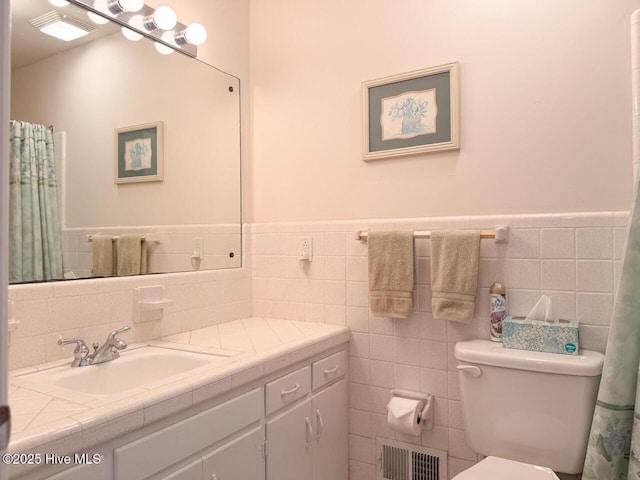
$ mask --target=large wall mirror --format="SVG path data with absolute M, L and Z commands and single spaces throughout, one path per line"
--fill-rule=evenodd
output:
M 60 279 L 60 274 L 50 278 L 29 274 L 34 255 L 30 242 L 39 234 L 26 231 L 37 215 L 45 220 L 40 235 L 47 238 L 54 218 L 47 206 L 23 189 L 29 168 L 23 163 L 30 147 L 16 147 L 12 141 L 34 142 L 35 148 L 52 152 L 64 279 L 119 275 L 115 264 L 111 273 L 94 271 L 103 259 L 105 238 L 113 239 L 112 260 L 117 263 L 118 241 L 140 236 L 146 265 L 140 274 L 240 267 L 241 263 L 240 110 L 239 79 L 182 53 L 159 54 L 150 38 L 129 41 L 116 23 L 94 24 L 83 8 L 72 3 L 59 8 L 44 0 L 12 0 L 11 155 L 11 190 L 18 200 L 11 204 L 11 228 L 18 235 L 10 240 L 10 257 L 22 273 L 12 273 L 10 283 Z M 45 34 L 33 25 L 35 19 L 53 11 L 94 27 L 95 31 L 75 41 L 64 41 Z M 40 178 L 40 186 L 52 184 L 52 168 L 37 162 L 35 169 L 44 169 L 44 179 Z M 142 147 L 144 153 L 137 158 L 126 149 Z M 40 203 L 40 210 L 28 211 L 30 205 Z M 43 253 L 45 264 L 55 253 Z

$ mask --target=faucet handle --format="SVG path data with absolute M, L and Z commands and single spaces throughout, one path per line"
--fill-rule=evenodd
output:
M 88 365 L 89 363 L 88 357 L 89 353 L 89 349 L 84 341 L 80 339 L 64 339 L 60 337 L 57 342 L 59 346 L 63 346 L 69 344 L 76 344 L 76 347 L 74 351 L 74 359 L 71 365 L 73 367 Z
M 109 334 L 109 338 L 113 340 L 116 336 L 117 335 L 121 333 L 125 333 L 131 330 L 131 327 L 129 326 L 124 326 L 124 327 L 114 330 Z
M 88 348 L 84 340 L 78 339 L 63 339 L 61 336 L 56 343 L 60 346 L 62 346 L 70 344 L 77 344 L 75 351 L 76 352 L 86 349 L 88 352 Z

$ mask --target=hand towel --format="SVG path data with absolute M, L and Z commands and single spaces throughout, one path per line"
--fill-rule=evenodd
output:
M 407 231 L 380 231 L 378 232 L 369 232 L 367 237 L 368 249 L 368 273 L 370 306 L 372 313 L 382 316 L 397 318 L 408 318 L 412 312 L 414 279 L 414 247 L 413 232 Z
M 480 242 L 480 231 L 433 231 L 431 235 L 431 275 L 432 297 L 432 311 L 434 319 L 442 319 L 470 323 L 473 318 L 475 310 L 475 299 L 477 291 Z
M 93 235 L 91 239 L 92 245 L 92 258 L 93 262 L 92 275 L 97 277 L 108 276 L 113 276 L 114 272 L 114 248 L 112 236 L 108 235 Z
M 147 245 L 142 235 L 136 234 L 120 235 L 117 241 L 117 257 L 116 261 L 117 269 L 117 275 L 121 276 L 143 274 L 147 272 Z

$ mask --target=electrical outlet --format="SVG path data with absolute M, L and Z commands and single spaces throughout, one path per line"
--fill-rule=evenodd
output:
M 299 245 L 300 245 L 300 250 L 299 259 L 306 261 L 312 261 L 312 237 L 301 237 Z

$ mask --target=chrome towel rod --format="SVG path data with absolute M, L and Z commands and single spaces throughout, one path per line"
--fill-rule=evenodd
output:
M 480 235 L 481 239 L 495 239 L 496 243 L 508 243 L 508 237 L 509 227 L 506 225 L 499 225 L 493 230 L 483 230 Z M 414 231 L 414 238 L 423 239 L 427 239 L 431 238 L 431 231 Z M 356 240 L 366 241 L 368 236 L 368 231 L 357 231 L 355 236 Z
M 161 241 L 154 236 L 148 234 L 144 234 L 143 236 L 142 234 L 142 240 L 144 240 L 148 243 L 152 242 L 159 243 Z M 92 242 L 93 240 L 93 235 L 86 235 L 86 241 L 88 242 Z M 116 235 L 112 236 L 112 241 L 116 241 L 119 239 L 119 235 Z

